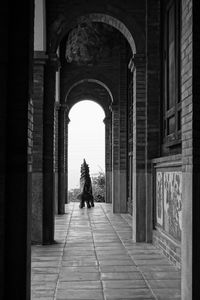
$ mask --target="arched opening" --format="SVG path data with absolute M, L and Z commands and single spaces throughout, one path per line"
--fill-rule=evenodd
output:
M 102 174 L 105 176 L 105 126 L 103 122 L 105 117 L 105 113 L 101 106 L 95 102 L 90 100 L 84 100 L 77 103 L 73 106 L 69 112 L 69 117 L 70 121 L 68 127 L 68 201 L 76 201 L 76 197 L 79 192 L 80 194 L 80 168 L 84 158 L 89 165 L 91 179 L 92 179 Z M 105 192 L 104 194 L 104 202 L 105 200 Z

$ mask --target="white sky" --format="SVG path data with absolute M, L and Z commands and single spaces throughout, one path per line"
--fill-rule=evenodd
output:
M 79 187 L 80 173 L 80 168 L 84 158 L 88 164 L 90 171 L 90 175 L 97 172 L 102 170 L 105 171 L 105 126 L 103 122 L 105 115 L 103 110 L 100 105 L 92 101 L 86 100 L 80 102 L 73 106 L 69 113 L 70 120 L 68 130 L 68 190 Z

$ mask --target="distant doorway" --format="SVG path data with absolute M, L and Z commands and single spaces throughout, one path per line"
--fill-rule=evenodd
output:
M 99 104 L 93 101 L 89 100 L 84 100 L 75 104 L 72 108 L 69 113 L 69 117 L 70 121 L 68 126 L 68 197 L 70 201 L 75 199 L 75 195 L 79 192 L 80 184 L 80 168 L 84 158 L 89 166 L 91 178 L 95 178 L 101 174 L 105 174 L 105 126 L 103 120 L 105 119 L 105 115 L 104 111 Z

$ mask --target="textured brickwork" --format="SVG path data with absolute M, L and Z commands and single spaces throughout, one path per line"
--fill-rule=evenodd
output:
M 147 169 L 150 173 L 150 165 L 149 163 L 151 159 L 159 156 L 160 148 L 160 1 L 156 0 L 148 0 L 147 3 L 147 60 L 147 100 L 146 115 L 147 137 L 147 145 L 148 143 L 147 152 L 147 161 L 148 165 Z
M 145 168 L 146 132 L 146 63 L 144 54 L 137 54 L 134 58 L 135 69 L 133 74 L 135 82 L 133 102 L 133 222 L 133 239 L 136 241 L 146 241 L 146 191 L 145 172 Z
M 112 119 L 110 114 L 104 119 L 105 127 L 105 166 L 106 184 L 106 201 L 107 203 L 111 203 L 112 201 Z
M 153 240 L 155 245 L 161 249 L 163 253 L 171 262 L 174 265 L 178 268 L 180 269 L 181 267 L 181 247 L 180 242 L 178 245 L 176 241 L 174 241 L 165 235 L 158 231 L 154 231 L 153 236 Z
M 200 59 L 199 55 L 200 51 L 200 38 L 199 17 L 200 5 L 199 1 L 193 1 L 193 8 L 191 2 L 188 3 L 189 8 L 187 16 L 188 20 L 190 20 L 193 18 L 193 71 L 192 75 L 193 77 L 193 132 L 193 169 L 194 167 L 193 180 L 194 180 L 193 185 L 194 190 L 193 193 L 193 268 L 192 272 L 193 282 L 193 299 L 198 292 L 199 288 L 199 279 L 196 275 L 199 269 L 199 259 L 200 247 L 199 243 L 200 229 L 200 217 L 199 219 L 200 211 L 200 205 L 198 199 L 200 199 L 200 188 L 199 190 L 200 182 L 200 125 L 200 81 Z
M 44 69 L 46 61 L 45 53 L 38 51 L 34 53 L 33 86 L 33 104 L 34 108 L 33 121 L 33 163 L 32 186 L 32 219 L 31 223 L 32 227 L 32 243 L 42 243 L 43 236 L 42 232 L 43 222 L 43 163 L 43 124 L 44 102 Z
M 34 126 L 33 143 L 34 147 L 33 148 L 33 171 L 37 172 L 42 171 L 43 151 L 42 145 L 43 141 L 43 101 L 44 94 L 43 96 L 44 76 L 44 65 L 42 64 L 35 64 L 34 67 L 34 87 L 33 85 L 34 91 L 33 97 L 34 109 Z
M 199 251 L 196 257 L 192 255 L 192 243 L 195 250 L 195 242 L 196 238 L 193 232 L 193 224 L 199 228 L 198 224 L 192 223 L 192 210 L 195 209 L 198 215 L 199 210 L 197 205 L 196 209 L 193 205 L 200 196 L 193 194 L 192 187 L 199 186 L 199 173 L 194 174 L 194 167 L 196 163 L 194 155 L 195 151 L 194 148 L 196 144 L 196 138 L 199 133 L 197 129 L 199 125 L 195 126 L 194 120 L 199 118 L 199 110 L 194 105 L 196 97 L 194 93 L 194 86 L 199 77 L 199 71 L 197 77 L 192 79 L 193 71 L 193 66 L 197 66 L 197 62 L 193 63 L 193 43 L 198 35 L 196 35 L 193 41 L 192 24 L 192 9 L 193 0 L 182 0 L 182 24 L 181 47 L 181 90 L 182 112 L 182 160 L 183 164 L 182 168 L 183 172 L 183 207 L 182 224 L 183 228 L 182 241 L 182 275 L 182 298 L 183 300 L 192 299 L 192 288 L 198 290 L 199 283 L 195 286 L 195 280 L 193 276 L 193 266 L 198 264 L 197 262 L 193 263 L 199 255 Z M 199 234 L 196 239 L 199 240 Z M 199 144 L 197 148 L 199 152 Z M 199 215 L 197 219 L 199 220 Z
M 58 114 L 58 142 L 57 140 L 58 146 L 58 214 L 64 214 L 65 212 L 65 194 L 66 178 L 65 174 L 66 170 L 66 149 L 65 151 L 66 145 L 66 137 L 65 132 L 66 128 L 65 119 L 65 105 L 60 105 L 59 111 Z
M 190 171 L 192 164 L 192 126 L 193 119 L 192 88 L 192 33 L 192 0 L 183 0 L 182 3 L 182 25 L 181 48 L 181 59 L 182 63 L 181 74 L 181 88 L 182 110 L 182 145 L 183 167 L 183 171 Z
M 160 1 L 151 0 L 146 2 L 147 3 L 146 12 L 147 16 L 146 20 L 147 34 L 146 38 L 147 38 L 147 89 L 146 117 L 146 131 L 147 129 L 146 138 L 146 159 L 146 193 L 147 201 L 146 208 L 147 224 L 146 228 L 147 234 L 147 241 L 150 242 L 152 241 L 152 204 L 153 201 L 152 196 L 152 181 L 151 158 L 159 157 L 160 153 L 160 126 L 161 120 L 160 87 L 160 57 L 161 59 L 160 50 Z
M 45 66 L 44 87 L 44 130 L 43 149 L 44 153 L 43 166 L 44 173 L 43 190 L 43 243 L 48 244 L 54 242 L 54 213 L 55 209 L 54 194 L 54 114 L 55 92 L 55 77 L 56 67 L 53 60 L 49 60 Z
M 33 116 L 34 112 L 33 103 L 32 99 L 31 99 L 28 105 L 28 172 L 32 172 L 33 156 Z
M 34 69 L 34 74 L 33 83 L 34 81 L 33 89 L 34 93 L 33 93 L 34 115 L 34 125 L 33 144 L 33 171 L 36 172 L 42 172 L 43 168 L 43 114 L 44 92 L 44 62 L 40 62 L 39 60 L 35 60 Z
M 57 103 L 55 103 L 54 112 L 54 152 L 53 150 L 54 154 L 54 168 L 53 168 L 55 173 L 59 172 L 58 171 L 58 118 L 60 105 Z

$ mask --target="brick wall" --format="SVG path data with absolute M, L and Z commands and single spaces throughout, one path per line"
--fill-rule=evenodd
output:
M 189 199 L 192 199 L 191 188 L 192 181 L 193 159 L 193 108 L 192 65 L 192 0 L 183 0 L 181 10 L 181 39 L 180 43 L 181 59 L 181 92 L 182 114 L 182 176 L 183 180 L 182 185 L 183 186 L 182 193 L 182 242 L 174 241 L 163 232 L 157 231 L 154 232 L 154 243 L 162 249 L 164 254 L 169 258 L 171 262 L 181 268 L 181 261 L 188 261 L 188 257 L 186 258 L 183 251 L 181 260 L 181 244 L 185 250 L 186 244 L 191 244 L 191 235 L 187 236 L 187 241 L 185 237 L 189 231 L 191 223 L 191 217 L 192 205 Z M 168 162 L 171 162 L 173 156 L 168 156 Z
M 55 103 L 54 114 L 54 172 L 58 172 L 58 120 L 59 108 L 59 104 Z
M 33 145 L 33 171 L 36 172 L 42 172 L 43 168 L 43 110 L 44 94 L 43 90 L 44 82 L 44 67 L 43 63 L 40 63 L 40 61 L 35 61 L 34 70 L 34 79 L 33 77 L 34 82 L 33 91 L 34 91 L 33 95 L 34 113 L 34 124 Z
M 193 113 L 192 112 L 193 107 L 192 102 L 192 42 L 192 24 L 191 26 L 192 18 L 192 5 L 191 7 L 192 1 L 190 0 L 183 0 L 182 3 L 182 23 L 181 46 L 181 62 L 182 66 L 181 71 L 181 88 L 182 110 L 182 145 L 183 167 L 183 171 L 189 170 L 192 165 L 192 121 L 192 117 Z
M 33 104 L 34 108 L 33 123 L 33 162 L 32 185 L 32 238 L 32 243 L 42 243 L 42 239 L 43 235 L 42 233 L 43 215 L 42 217 L 43 211 L 43 120 L 44 98 L 44 68 L 46 59 L 44 53 L 38 51 L 34 53 L 34 62 L 33 85 Z
M 32 172 L 33 154 L 33 113 L 34 111 L 32 98 L 29 102 L 28 107 L 28 172 L 30 173 Z
M 192 272 L 193 280 L 193 297 L 198 293 L 199 287 L 199 279 L 196 275 L 199 269 L 199 259 L 200 247 L 199 243 L 200 229 L 200 205 L 198 199 L 200 199 L 200 188 L 199 190 L 200 182 L 200 125 L 199 127 L 200 121 L 200 63 L 200 38 L 199 17 L 200 5 L 199 1 L 191 1 L 188 3 L 189 9 L 187 16 L 188 22 L 190 24 L 192 18 L 193 20 L 193 57 L 193 74 L 192 72 L 193 80 L 193 136 L 193 166 L 194 170 L 193 177 L 194 182 L 193 183 L 194 190 L 193 195 L 193 268 Z M 192 34 L 190 29 L 190 39 Z M 190 58 L 191 56 L 191 48 L 190 50 Z
M 174 240 L 169 238 L 170 237 L 166 236 L 164 232 L 161 232 L 156 230 L 155 232 L 154 230 L 153 236 L 154 244 L 161 249 L 163 254 L 168 258 L 171 263 L 179 268 L 181 267 L 181 247 L 180 243 L 176 243 L 178 242 Z

